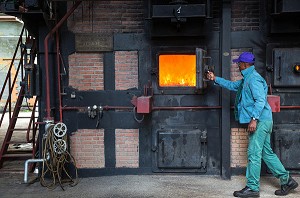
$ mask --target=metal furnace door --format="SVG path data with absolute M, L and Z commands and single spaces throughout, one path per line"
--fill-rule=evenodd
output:
M 194 169 L 198 172 L 206 172 L 207 162 L 207 134 L 206 130 L 194 129 L 169 129 L 167 130 L 161 130 L 157 131 L 157 153 L 156 157 L 158 169 L 163 169 L 167 172 L 170 171 L 172 172 L 177 170 L 175 169 Z
M 274 86 L 291 87 L 299 87 L 300 85 L 300 73 L 296 71 L 295 72 L 295 67 L 299 66 L 300 62 L 300 48 L 275 48 L 273 51 L 273 56 L 274 78 Z
M 297 169 L 298 171 L 300 168 L 300 154 L 299 150 L 300 140 L 300 131 L 299 126 L 290 125 L 288 126 L 280 127 L 276 127 L 274 130 L 275 143 L 274 147 L 276 148 L 274 150 L 282 162 L 285 168 L 293 170 Z

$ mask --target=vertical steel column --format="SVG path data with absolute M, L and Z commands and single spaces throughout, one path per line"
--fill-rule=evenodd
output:
M 230 91 L 223 88 L 221 91 L 221 103 L 222 107 L 221 114 L 222 115 L 221 122 L 221 126 L 222 130 L 221 135 L 221 143 L 222 147 L 221 164 L 222 165 L 221 174 L 223 179 L 230 179 L 231 177 L 230 158 L 231 160 L 230 151 L 231 144 L 230 139 L 231 132 L 230 121 Z M 231 0 L 223 0 L 222 6 L 220 42 L 221 48 L 220 47 L 221 53 L 220 52 L 221 59 L 221 69 L 222 77 L 226 79 L 230 78 L 231 53 Z

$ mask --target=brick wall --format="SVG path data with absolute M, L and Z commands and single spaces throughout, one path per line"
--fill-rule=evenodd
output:
M 232 22 L 231 27 L 232 25 L 232 31 L 251 31 L 260 30 L 259 26 L 260 18 L 260 1 L 258 0 L 233 0 L 232 3 Z
M 245 128 L 232 128 L 231 131 L 231 167 L 245 167 L 247 164 L 247 155 L 248 137 L 248 133 L 247 133 Z M 234 81 L 242 79 L 242 76 L 239 70 L 237 63 L 233 63 L 231 64 L 231 68 L 230 77 L 232 81 Z M 243 48 L 239 49 L 232 49 L 231 52 L 231 58 L 232 60 L 238 58 L 241 53 L 244 52 L 252 52 L 252 48 Z
M 144 13 L 144 4 L 143 0 L 113 0 L 115 1 L 107 0 L 102 0 L 100 1 L 83 1 L 79 7 L 75 11 L 73 15 L 69 17 L 68 22 L 68 26 L 69 30 L 75 33 L 136 33 L 140 33 L 144 32 L 144 22 L 145 18 Z M 69 9 L 73 4 L 73 2 L 69 2 L 68 5 Z
M 122 167 L 135 168 L 139 167 L 139 130 L 137 129 L 116 129 L 115 133 L 116 139 L 116 144 L 115 142 L 116 150 L 116 167 Z
M 79 168 L 105 168 L 104 142 L 104 129 L 81 129 L 73 133 L 70 137 L 70 147 L 71 153 L 74 157 L 76 161 L 76 166 Z M 116 154 L 116 167 L 136 168 L 139 167 L 139 129 L 116 129 L 115 132 L 116 139 L 115 142 Z
M 71 86 L 79 90 L 103 90 L 104 88 L 103 64 L 103 55 L 98 53 L 76 53 L 69 56 L 69 86 Z
M 233 82 L 234 81 L 242 79 L 242 76 L 240 70 L 239 72 L 238 64 L 236 63 L 232 63 L 231 66 L 230 78 Z M 252 52 L 252 49 L 250 48 L 243 48 L 239 49 L 232 49 L 231 52 L 231 60 L 236 59 L 237 59 L 242 52 Z
M 142 0 L 114 1 L 103 0 L 105 1 L 84 1 L 80 6 L 68 20 L 68 28 L 75 33 L 144 33 L 144 7 Z M 100 53 L 76 53 L 69 56 L 69 85 L 80 90 L 104 90 L 103 69 L 103 55 Z M 91 168 L 100 167 L 104 167 L 104 157 L 103 130 L 80 130 L 71 137 L 72 142 L 71 146 L 79 167 Z M 125 90 L 134 88 L 138 88 L 138 51 L 115 51 L 115 90 Z M 138 129 L 116 129 L 115 133 L 116 137 L 116 167 L 129 167 L 134 168 L 139 166 L 139 133 Z M 244 31 L 259 30 L 259 0 L 232 0 L 232 31 Z M 247 163 L 247 134 L 244 128 L 232 128 L 231 167 L 244 167 Z M 215 31 L 219 31 L 219 15 L 220 1 L 213 0 L 213 26 Z M 231 64 L 231 80 L 238 80 L 242 78 L 237 66 L 237 64 Z M 232 49 L 232 58 L 237 58 L 240 53 L 244 51 L 251 51 L 251 49 Z M 101 144 L 89 143 L 93 138 L 97 138 L 101 139 Z M 93 153 L 98 153 L 98 156 L 92 156 Z M 73 4 L 69 1 L 68 7 Z M 97 136 L 102 133 L 102 137 Z M 92 163 L 93 158 L 96 162 Z M 77 150 L 81 148 L 85 148 L 82 150 Z
M 144 0 L 113 1 L 105 0 L 102 1 L 84 1 L 68 19 L 68 29 L 74 33 L 106 33 L 110 34 L 119 33 L 144 33 Z M 82 91 L 89 90 L 104 90 L 103 65 L 103 53 L 76 53 L 69 56 L 69 86 Z M 103 130 L 91 130 L 83 129 L 76 132 L 71 137 L 71 150 L 77 162 L 77 167 L 82 168 L 101 168 L 105 166 L 104 159 L 104 147 Z M 132 88 L 138 88 L 138 51 L 115 51 L 115 90 L 126 90 Z M 128 167 L 132 168 L 139 167 L 139 133 L 137 129 L 116 129 L 116 167 Z M 68 5 L 69 8 L 74 4 L 70 1 Z
M 102 129 L 79 129 L 78 131 L 73 134 L 70 138 L 70 149 L 71 153 L 75 159 L 77 168 L 102 168 L 105 166 L 104 143 L 104 130 Z
M 138 88 L 138 52 L 136 51 L 116 51 L 115 54 L 115 89 L 118 90 L 126 90 L 132 88 Z
M 232 63 L 232 61 L 231 62 L 230 76 L 230 80 L 235 81 L 242 79 L 242 76 L 239 70 L 238 65 L 237 63 Z M 232 58 L 231 56 L 232 60 L 234 59 L 238 58 L 239 54 L 241 54 L 241 52 L 239 51 L 232 50 L 231 52 Z
M 247 156 L 248 138 L 248 132 L 246 132 L 246 129 L 240 128 L 232 128 L 231 131 L 231 167 L 245 167 L 247 164 Z

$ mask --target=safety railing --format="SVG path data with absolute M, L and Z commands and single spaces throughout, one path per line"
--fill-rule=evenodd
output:
M 16 71 L 16 73 L 12 73 L 12 70 L 15 65 L 17 53 L 19 52 L 21 44 L 22 44 L 23 36 L 25 32 L 25 28 L 23 25 L 23 27 L 20 34 L 16 48 L 11 62 L 5 79 L 1 90 L 0 97 L 0 102 L 3 98 L 5 91 L 7 91 L 7 96 L 5 104 L 3 108 L 3 110 L 0 121 L 0 126 L 1 128 L 5 115 L 7 111 L 9 115 L 9 122 L 11 121 L 12 117 L 11 113 L 12 111 L 12 98 L 13 88 L 15 87 L 20 70 L 21 72 L 20 78 L 23 79 L 24 76 L 23 71 L 23 56 L 24 50 L 21 49 L 21 55 Z
M 0 121 L 0 128 L 4 120 L 5 114 L 9 113 L 8 114 L 8 122 L 9 122 L 6 134 L 5 135 L 2 146 L 0 150 L 0 169 L 3 163 L 6 159 L 10 160 L 15 159 L 34 158 L 35 154 L 37 150 L 37 144 L 36 140 L 38 128 L 38 124 L 36 123 L 36 119 L 37 97 L 33 102 L 33 104 L 30 109 L 32 112 L 29 117 L 19 116 L 22 107 L 29 107 L 27 102 L 27 105 L 23 105 L 25 96 L 25 89 L 26 75 L 24 71 L 24 67 L 28 64 L 28 62 L 33 60 L 27 58 L 27 49 L 35 53 L 35 48 L 36 46 L 32 37 L 28 36 L 24 26 L 23 27 L 11 62 L 7 72 L 7 74 L 2 87 L 0 95 L 0 100 L 6 101 L 4 106 Z M 9 149 L 9 145 L 14 143 L 16 141 L 11 141 L 14 131 L 18 132 L 22 131 L 26 132 L 26 139 L 25 139 L 19 143 L 23 144 L 32 143 L 32 149 L 30 154 L 18 152 L 14 153 Z M 30 121 L 27 128 L 16 128 L 17 118 L 24 118 Z M 20 81 L 20 88 L 18 92 L 17 100 L 13 102 L 12 100 L 12 96 L 15 92 L 15 88 Z M 22 42 L 25 38 L 25 44 Z M 25 46 L 31 46 L 30 49 Z M 19 54 L 20 52 L 20 57 L 16 58 Z M 29 56 L 33 59 L 34 59 L 34 56 Z M 5 95 L 8 98 L 4 98 Z

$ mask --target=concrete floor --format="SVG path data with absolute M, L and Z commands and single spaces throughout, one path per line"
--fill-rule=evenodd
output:
M 13 170 L 13 171 L 17 170 L 18 171 L 24 170 L 24 164 L 25 160 L 21 161 L 5 161 L 1 170 L 0 171 L 5 171 L 5 172 Z M 9 115 L 10 114 L 6 113 L 2 124 L 0 128 L 0 149 L 1 149 L 7 130 L 9 123 L 9 118 L 8 120 Z M 18 142 L 26 142 L 26 131 L 15 131 L 11 137 L 11 141 Z M 17 145 L 19 144 L 12 144 L 9 146 L 9 150 L 31 150 L 32 146 L 29 142 L 28 144 L 23 144 L 19 146 Z M 27 119 L 18 119 L 15 128 L 27 128 L 29 123 L 29 119 L 25 118 Z M 22 117 L 30 117 L 32 112 L 28 111 L 20 112 L 19 116 Z M 0 113 L 0 118 L 2 115 L 2 113 Z
M 112 198 L 116 197 L 133 198 L 200 198 L 212 198 L 216 197 L 220 198 L 233 197 L 233 191 L 242 189 L 245 185 L 245 176 L 234 176 L 229 180 L 224 180 L 217 176 L 169 174 L 137 175 L 104 176 L 100 177 L 79 178 L 79 183 L 73 187 L 65 185 L 64 190 L 59 186 L 52 190 L 41 185 L 39 181 L 32 184 L 24 184 L 24 161 L 4 162 L 4 168 L 0 170 L 0 198 L 30 198 L 41 197 L 46 198 L 61 197 L 84 198 Z M 277 179 L 273 177 L 262 177 L 261 182 L 261 186 L 260 197 L 276 197 L 273 192 L 280 187 Z M 300 187 L 285 197 L 292 198 L 300 197 Z M 6 123 L 0 129 L 0 143 L 1 145 L 6 132 L 4 130 Z M 36 174 L 30 174 L 28 180 L 31 181 L 36 178 Z M 23 139 L 25 134 L 20 134 L 16 135 L 15 139 Z M 300 176 L 294 177 L 300 185 Z
M 39 197 L 48 198 L 59 197 L 86 198 L 117 198 L 121 197 L 128 198 L 209 198 L 222 198 L 233 197 L 232 194 L 234 190 L 239 190 L 245 186 L 245 178 L 242 176 L 235 176 L 230 179 L 232 180 L 223 180 L 219 177 L 213 176 L 181 175 L 164 174 L 158 175 L 132 175 L 110 176 L 84 178 L 80 178 L 78 184 L 73 187 L 65 185 L 64 190 L 59 186 L 52 190 L 46 187 L 43 187 L 38 181 L 32 184 L 23 184 L 23 174 L 15 173 L 0 173 L 0 197 L 5 198 L 20 198 L 18 197 L 31 198 Z M 277 179 L 270 177 L 262 177 L 261 182 L 261 186 L 260 197 L 275 197 L 274 192 L 279 186 Z M 290 198 L 300 198 L 300 188 L 298 188 L 285 197 Z M 28 180 L 32 180 L 35 178 L 32 174 Z M 295 178 L 300 184 L 300 177 L 295 177 Z

